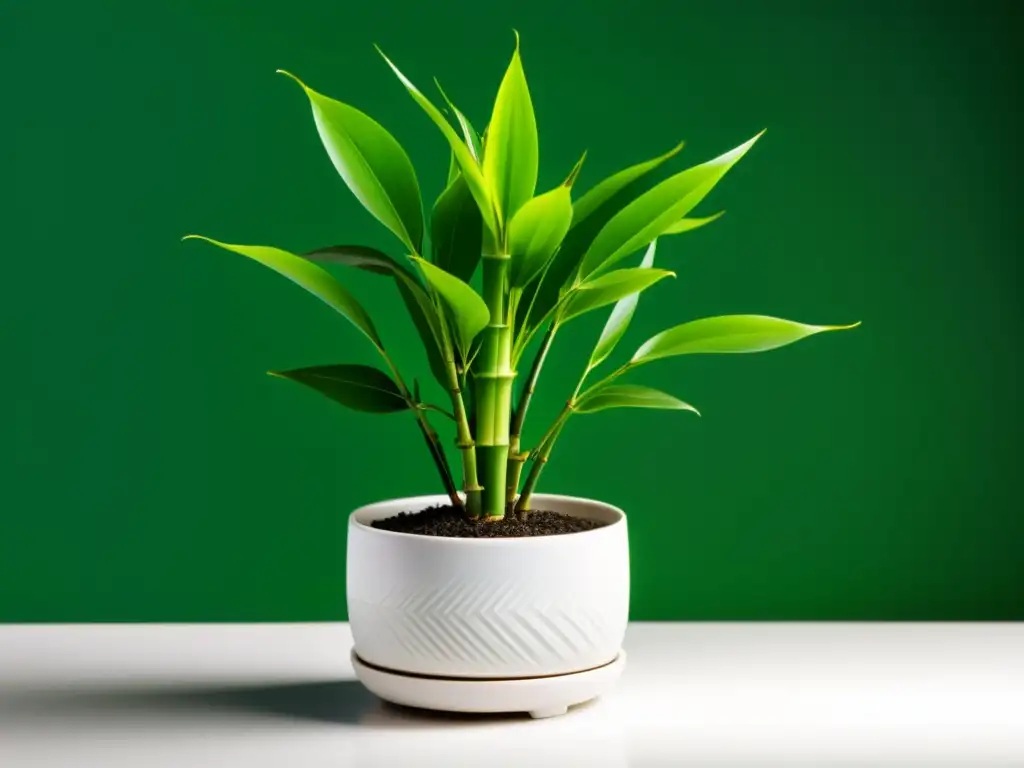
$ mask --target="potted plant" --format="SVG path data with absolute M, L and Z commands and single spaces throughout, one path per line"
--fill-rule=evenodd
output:
M 626 516 L 606 502 L 537 493 L 538 480 L 570 418 L 617 407 L 697 411 L 672 395 L 627 381 L 629 371 L 667 357 L 699 353 L 743 353 L 770 350 L 828 330 L 854 327 L 807 324 L 751 314 L 686 321 L 647 340 L 624 363 L 597 377 L 628 329 L 640 294 L 674 273 L 654 266 L 656 241 L 707 225 L 719 216 L 691 217 L 691 212 L 762 134 L 713 159 L 683 170 L 643 190 L 635 183 L 676 156 L 682 146 L 620 171 L 576 197 L 573 190 L 586 153 L 555 188 L 537 192 L 539 134 L 517 44 L 482 134 L 439 88 L 442 111 L 380 53 L 445 139 L 450 156 L 447 180 L 426 218 L 414 166 L 398 141 L 369 115 L 314 90 L 286 71 L 307 97 L 320 138 L 336 169 L 362 205 L 396 236 L 399 256 L 355 244 L 332 245 L 299 255 L 275 248 L 204 240 L 270 267 L 320 298 L 360 330 L 380 356 L 381 367 L 347 362 L 276 372 L 357 411 L 409 414 L 438 472 L 443 493 L 371 504 L 351 513 L 347 547 L 347 604 L 354 640 L 353 663 L 362 682 L 384 698 L 414 706 L 471 711 L 525 711 L 544 717 L 602 693 L 621 673 L 629 597 L 629 570 Z M 365 307 L 322 265 L 359 268 L 393 281 L 426 351 L 430 372 L 448 398 L 444 404 L 427 401 L 415 379 L 397 368 Z M 574 318 L 603 308 L 611 311 L 574 392 L 537 444 L 525 445 L 522 432 L 536 386 L 558 331 Z M 442 420 L 455 439 L 444 442 L 434 426 Z M 458 451 L 458 474 L 449 462 L 446 444 Z M 640 264 L 626 267 L 625 259 L 642 252 Z

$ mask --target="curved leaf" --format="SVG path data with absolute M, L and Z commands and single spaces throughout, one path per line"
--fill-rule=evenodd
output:
M 352 245 L 337 245 L 324 247 L 302 254 L 302 257 L 312 261 L 328 263 L 335 263 L 358 268 L 378 274 L 394 276 L 402 275 L 415 279 L 410 270 L 395 259 L 382 251 L 368 246 Z
M 383 350 L 383 344 L 370 318 L 357 299 L 325 270 L 302 257 L 276 248 L 265 246 L 228 244 L 198 235 L 188 235 L 183 239 L 200 239 L 227 250 L 245 256 L 270 268 L 291 280 L 319 298 L 344 316 L 365 334 L 377 348 Z
M 470 285 L 454 276 L 421 258 L 414 257 L 427 280 L 443 298 L 448 306 L 457 330 L 461 351 L 467 352 L 473 339 L 489 324 L 490 312 L 485 302 Z
M 592 413 L 612 408 L 628 407 L 673 410 L 687 410 L 700 415 L 696 408 L 666 393 L 648 387 L 636 385 L 616 385 L 610 384 L 597 387 L 583 395 L 573 409 L 579 413 Z
M 447 374 L 443 354 L 443 335 L 439 324 L 442 320 L 430 298 L 418 280 L 407 267 L 388 255 L 374 248 L 364 246 L 342 245 L 322 248 L 303 254 L 304 258 L 317 262 L 336 263 L 361 269 L 374 273 L 393 277 L 402 299 L 424 346 L 430 369 L 438 383 L 447 388 Z
M 711 216 L 702 218 L 682 218 L 672 224 L 660 234 L 667 235 L 679 234 L 696 229 L 711 223 L 724 215 L 725 211 L 721 211 Z
M 510 270 L 510 282 L 513 287 L 521 288 L 526 286 L 540 274 L 559 246 L 568 230 L 572 215 L 571 193 L 568 187 L 560 186 L 526 202 L 511 219 L 508 226 L 508 248 L 511 259 Z
M 482 161 L 483 153 L 480 137 L 472 125 L 466 117 L 455 105 L 449 98 L 441 86 L 436 77 L 434 80 L 435 84 L 448 106 L 452 111 L 458 123 L 463 135 L 463 139 L 470 151 L 474 159 L 479 163 Z
M 516 32 L 516 47 L 511 61 L 503 78 L 496 97 L 488 130 L 488 138 L 483 161 L 483 174 L 497 210 L 499 221 L 508 221 L 534 194 L 538 172 L 538 138 L 534 112 L 519 52 L 519 36 Z
M 683 171 L 667 179 L 639 197 L 616 214 L 601 230 L 590 245 L 580 265 L 579 277 L 583 278 L 608 268 L 634 251 L 645 246 L 698 204 L 727 172 L 750 148 L 763 132 L 734 149 L 710 161 Z
M 444 116 L 391 61 L 378 47 L 380 54 L 414 99 L 428 115 L 446 138 L 461 172 L 481 212 L 485 225 L 494 233 L 498 233 L 494 212 L 494 206 L 481 169 L 470 150 Z
M 639 293 L 634 293 L 618 301 L 615 305 L 602 332 L 588 363 L 588 371 L 600 365 L 612 352 L 625 333 L 633 317 L 639 298 Z M 655 239 L 649 246 L 639 268 L 651 268 L 653 265 L 657 243 Z
M 317 391 L 331 399 L 355 410 L 374 413 L 387 413 L 407 410 L 411 407 L 394 381 L 382 371 L 370 366 L 347 364 L 308 367 L 286 371 L 270 371 L 270 375 L 298 382 Z
M 683 147 L 685 143 L 681 142 L 673 148 L 662 155 L 622 170 L 605 179 L 589 190 L 574 203 L 573 227 L 585 220 L 605 202 L 628 185 L 645 174 L 655 169 L 669 159 L 676 155 Z
M 731 315 L 705 318 L 689 322 L 659 333 L 641 346 L 632 358 L 632 364 L 641 364 L 662 358 L 686 354 L 707 353 L 750 353 L 770 350 L 787 345 L 824 331 L 852 329 L 860 322 L 849 325 L 810 325 L 762 315 Z
M 454 180 L 437 199 L 432 212 L 431 227 L 432 256 L 435 265 L 466 282 L 472 278 L 480 261 L 482 249 L 483 223 L 480 213 L 463 176 L 457 174 Z
M 314 91 L 289 72 L 277 70 L 295 81 L 304 91 L 310 102 L 316 126 L 322 142 L 335 167 L 353 193 L 366 209 L 388 228 L 413 252 L 420 252 L 424 230 L 423 214 L 417 177 L 409 157 L 395 138 L 377 122 L 359 110 Z
M 623 170 L 604 180 L 574 203 L 574 212 L 570 229 L 541 279 L 525 289 L 517 316 L 517 328 L 526 329 L 527 319 L 533 328 L 550 313 L 568 288 L 586 251 L 604 225 L 627 205 L 653 186 L 645 177 L 679 152 L 684 145 L 680 144 L 665 154 Z M 529 318 L 525 317 L 528 307 L 530 312 Z
M 644 290 L 668 276 L 674 276 L 674 272 L 653 268 L 624 268 L 583 283 L 575 287 L 566 297 L 565 302 L 559 314 L 560 321 L 564 322 L 584 313 L 613 303 Z

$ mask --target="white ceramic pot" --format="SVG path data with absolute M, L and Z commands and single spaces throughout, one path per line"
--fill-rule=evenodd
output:
M 448 501 L 445 496 L 427 496 L 393 500 L 362 507 L 350 515 L 347 551 L 347 603 L 356 656 L 367 664 L 393 672 L 449 678 L 528 678 L 575 673 L 611 664 L 619 653 L 627 625 L 629 601 L 629 562 L 626 518 L 622 511 L 608 504 L 566 496 L 537 494 L 534 507 L 605 522 L 606 526 L 583 532 L 535 537 L 471 539 L 415 535 L 371 528 L 370 522 L 404 511 L 416 511 Z

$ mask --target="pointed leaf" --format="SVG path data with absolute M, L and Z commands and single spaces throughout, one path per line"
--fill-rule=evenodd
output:
M 499 221 L 509 221 L 523 204 L 533 197 L 538 173 L 538 139 L 534 111 L 519 53 L 519 36 L 516 32 L 516 45 L 514 53 L 498 91 L 489 125 L 488 140 L 483 162 L 483 174 L 498 212 Z
M 446 138 L 461 172 L 481 212 L 486 226 L 493 232 L 498 232 L 494 214 L 494 204 L 488 191 L 480 166 L 474 158 L 470 150 L 444 116 L 388 58 L 378 47 L 380 54 L 414 99 L 428 115 Z
M 395 279 L 398 290 L 424 347 L 431 371 L 438 383 L 447 389 L 447 375 L 443 354 L 443 338 L 440 325 L 442 321 L 432 301 L 418 280 L 407 267 L 388 255 L 376 249 L 364 246 L 341 245 L 327 247 L 303 254 L 304 258 L 317 262 L 342 264 L 378 274 L 391 276 Z
M 588 152 L 585 150 L 577 162 L 571 170 L 565 181 L 563 182 L 563 186 L 571 188 L 574 185 L 586 159 Z
M 571 193 L 568 187 L 560 186 L 526 202 L 509 222 L 508 231 L 508 249 L 511 257 L 510 274 L 510 284 L 514 287 L 521 288 L 526 286 L 540 274 L 561 243 L 569 228 L 572 215 Z
M 648 288 L 666 277 L 674 276 L 674 272 L 653 268 L 626 268 L 611 272 L 579 285 L 568 294 L 559 315 L 562 322 L 589 311 L 611 304 Z
M 456 118 L 463 135 L 463 139 L 475 160 L 480 164 L 483 156 L 481 141 L 479 135 L 466 117 L 455 105 L 449 98 L 441 86 L 439 81 L 435 77 L 435 83 L 438 90 Z
M 433 261 L 435 265 L 466 282 L 471 279 L 478 265 L 482 250 L 483 222 L 478 208 L 462 176 L 458 174 L 455 179 L 438 198 L 432 211 L 431 224 L 431 236 Z
M 588 370 L 597 367 L 609 356 L 625 333 L 633 317 L 639 298 L 639 293 L 634 293 L 620 300 L 615 304 L 592 354 L 588 366 Z M 639 268 L 652 268 L 654 260 L 657 242 L 655 239 L 649 246 Z
M 672 149 L 660 156 L 622 170 L 605 179 L 592 188 L 574 203 L 573 227 L 585 220 L 604 203 L 625 187 L 645 174 L 655 169 L 666 161 L 674 156 L 685 146 L 681 142 Z
M 410 159 L 396 139 L 383 127 L 367 115 L 353 107 L 325 96 L 308 87 L 295 76 L 282 70 L 277 70 L 297 82 L 309 99 L 320 138 L 334 165 L 352 192 L 368 211 L 387 227 L 413 252 L 420 252 L 424 228 L 423 215 L 418 182 Z
M 264 246 L 227 244 L 200 235 L 188 235 L 183 239 L 200 239 L 227 250 L 243 255 L 268 267 L 291 280 L 319 298 L 344 316 L 365 334 L 378 349 L 383 349 L 383 345 L 369 316 L 352 294 L 323 269 L 304 258 L 276 248 Z
M 809 325 L 773 317 L 757 315 L 731 315 L 705 318 L 689 322 L 659 333 L 641 346 L 631 359 L 634 364 L 646 363 L 661 358 L 686 354 L 707 353 L 748 353 L 766 351 L 787 345 L 821 332 L 850 329 L 857 326 L 860 322 L 849 325 Z
M 589 247 L 581 263 L 579 276 L 583 278 L 609 268 L 616 262 L 643 247 L 695 207 L 750 148 L 762 134 L 758 134 L 747 142 L 715 159 L 676 174 L 642 195 L 620 211 L 603 227 Z
M 421 258 L 415 258 L 427 280 L 443 298 L 448 306 L 458 333 L 461 351 L 468 351 L 472 341 L 489 323 L 490 313 L 486 304 L 473 288 L 465 282 Z
M 542 279 L 532 284 L 524 292 L 517 318 L 517 328 L 527 328 L 526 319 L 530 328 L 536 328 L 557 304 L 563 292 L 568 289 L 586 251 L 604 225 L 627 205 L 653 186 L 650 179 L 645 178 L 677 153 L 684 145 L 680 144 L 667 153 L 619 172 L 596 186 L 574 204 L 573 220 L 569 231 L 549 265 Z M 526 318 L 526 309 L 530 307 L 530 317 Z
M 385 373 L 373 367 L 363 365 L 340 364 L 309 367 L 286 371 L 271 371 L 270 375 L 295 381 L 313 389 L 333 400 L 355 410 L 374 413 L 387 413 L 408 410 L 410 406 L 393 380 Z
M 624 407 L 675 410 L 687 410 L 700 415 L 696 408 L 668 394 L 648 387 L 636 385 L 610 385 L 599 386 L 583 395 L 573 409 L 579 413 L 592 413 L 607 409 Z
M 725 212 L 721 211 L 711 216 L 702 218 L 681 218 L 662 232 L 661 235 L 668 235 L 679 234 L 699 228 L 711 223 L 721 217 Z

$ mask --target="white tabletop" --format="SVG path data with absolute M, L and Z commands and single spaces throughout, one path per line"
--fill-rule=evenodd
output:
M 534 721 L 522 716 L 453 717 L 385 706 L 355 683 L 349 661 L 351 634 L 345 624 L 0 626 L 0 766 L 15 768 L 46 766 L 159 768 L 163 766 L 273 768 L 372 766 L 580 767 L 765 765 L 1024 766 L 1024 624 L 632 624 L 627 639 L 628 669 L 614 694 L 552 720 Z

